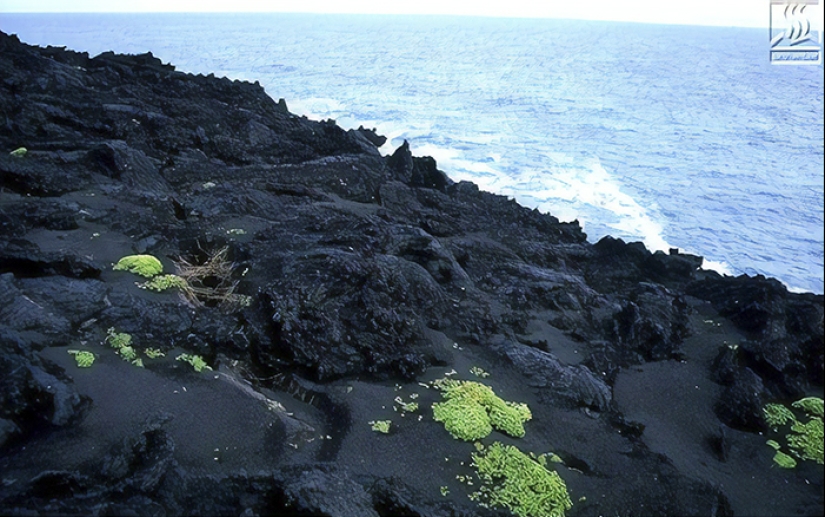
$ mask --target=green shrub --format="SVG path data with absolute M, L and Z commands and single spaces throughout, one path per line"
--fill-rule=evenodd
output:
M 121 271 L 122 270 L 143 276 L 147 278 L 151 278 L 163 272 L 163 267 L 160 261 L 155 257 L 151 255 L 131 255 L 122 257 L 114 266 L 113 270 Z
M 66 352 L 74 356 L 77 366 L 81 368 L 88 368 L 93 364 L 95 360 L 95 355 L 91 352 L 71 349 Z
M 807 421 L 803 422 L 799 420 L 792 410 L 781 404 L 767 404 L 763 410 L 765 420 L 771 428 L 778 432 L 778 428 L 790 424 L 790 430 L 785 436 L 791 454 L 802 460 L 811 460 L 823 465 L 823 441 L 825 440 L 823 422 L 823 399 L 815 397 L 807 397 L 793 403 L 792 407 L 805 414 Z M 768 440 L 767 444 L 777 450 L 773 460 L 782 468 L 792 468 L 796 466 L 796 460 L 781 450 L 779 443 L 773 440 Z
M 388 434 L 390 430 L 391 426 L 391 420 L 381 420 L 379 421 L 370 421 L 371 429 L 374 431 L 383 433 Z
M 182 361 L 189 363 L 193 367 L 196 372 L 200 372 L 204 370 L 212 370 L 201 356 L 197 355 L 187 354 L 181 354 L 175 358 L 177 359 L 175 360 Z
M 472 454 L 474 466 L 482 485 L 479 491 L 473 493 L 470 497 L 484 507 L 505 507 L 518 517 L 563 517 L 565 511 L 573 507 L 564 480 L 554 471 L 547 470 L 546 466 L 525 454 L 515 447 L 495 442 L 489 447 L 477 446 L 479 451 Z
M 123 359 L 130 362 L 134 365 L 140 367 L 144 366 L 141 358 L 137 356 L 137 351 L 131 346 L 132 336 L 126 333 L 117 333 L 113 327 L 108 329 L 106 340 L 116 351 Z
M 164 275 L 158 275 L 143 283 L 141 287 L 157 292 L 161 292 L 170 289 L 184 289 L 189 285 L 184 278 L 173 274 L 166 274 Z
M 132 335 L 125 333 L 120 333 L 116 332 L 114 327 L 112 327 L 107 330 L 106 342 L 110 344 L 113 348 L 118 349 L 125 347 L 130 346 L 132 339 Z
M 467 441 L 473 441 L 488 436 L 494 428 L 514 437 L 523 437 L 525 433 L 523 423 L 532 418 L 529 408 L 524 404 L 506 402 L 497 396 L 489 386 L 473 381 L 462 381 L 442 378 L 433 385 L 441 391 L 444 401 L 433 405 L 434 420 L 444 423 L 445 427 L 455 438 Z

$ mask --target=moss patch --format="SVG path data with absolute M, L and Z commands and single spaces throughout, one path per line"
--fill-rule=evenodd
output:
M 143 288 L 158 292 L 161 292 L 170 289 L 185 289 L 188 285 L 185 279 L 179 276 L 171 274 L 167 274 L 163 275 L 157 275 L 141 285 Z
M 479 451 L 472 454 L 474 467 L 483 486 L 469 497 L 485 507 L 505 507 L 518 517 L 563 517 L 565 511 L 573 507 L 565 482 L 556 472 L 547 470 L 545 465 L 525 454 L 515 447 L 496 442 L 487 448 L 481 447 Z
M 490 387 L 479 382 L 448 379 L 441 379 L 433 384 L 441 391 L 444 401 L 433 405 L 433 415 L 435 420 L 444 423 L 445 427 L 455 438 L 467 441 L 474 441 L 488 436 L 494 428 L 513 437 L 523 437 L 525 433 L 523 423 L 531 419 L 532 415 L 527 405 L 505 401 L 498 397 Z
M 825 439 L 823 429 L 823 399 L 815 397 L 807 397 L 793 403 L 792 407 L 804 415 L 799 417 L 789 408 L 780 404 L 767 404 L 763 410 L 766 423 L 779 433 L 779 428 L 789 425 L 790 429 L 785 436 L 787 444 L 790 450 L 790 454 L 801 460 L 811 460 L 823 465 L 823 443 Z M 796 466 L 796 462 L 793 457 L 782 451 L 778 442 L 774 440 L 768 440 L 767 444 L 776 450 L 774 461 L 783 468 L 792 468 Z
M 151 278 L 163 272 L 163 267 L 160 261 L 155 257 L 151 255 L 131 255 L 123 257 L 114 265 L 113 269 L 119 271 L 126 271 L 143 276 L 147 278 Z
M 380 432 L 386 434 L 390 433 L 391 424 L 391 420 L 380 420 L 378 421 L 370 421 L 371 428 L 373 431 Z

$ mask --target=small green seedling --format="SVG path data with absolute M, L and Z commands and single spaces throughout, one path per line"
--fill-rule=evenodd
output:
M 21 158 L 25 156 L 28 152 L 26 148 L 24 147 L 20 147 L 10 152 L 10 155 L 17 158 Z
M 385 434 L 389 433 L 391 425 L 391 420 L 381 420 L 379 421 L 370 421 L 369 423 L 373 431 L 380 432 Z
M 108 329 L 107 333 L 106 342 L 125 360 L 130 362 L 134 365 L 140 367 L 144 366 L 141 358 L 137 356 L 137 352 L 131 344 L 132 340 L 132 336 L 126 333 L 117 333 L 113 327 Z
M 400 396 L 394 399 L 394 401 L 398 406 L 402 412 L 416 412 L 419 408 L 419 404 L 416 402 L 404 402 Z
M 150 359 L 154 359 L 165 356 L 165 353 L 161 351 L 154 348 L 148 348 L 144 350 L 144 354 Z
M 176 357 L 176 360 L 186 362 L 190 364 L 196 372 L 202 372 L 204 369 L 209 370 L 213 370 L 205 361 L 202 357 L 198 355 L 187 354 L 183 353 Z
M 132 335 L 125 333 L 120 333 L 116 332 L 114 327 L 112 327 L 107 330 L 106 342 L 110 344 L 113 348 L 118 349 L 130 346 L 132 339 Z
M 73 349 L 71 349 L 66 352 L 74 356 L 78 367 L 83 368 L 87 368 L 91 366 L 95 361 L 95 357 L 93 353 L 88 351 L 84 351 Z
M 114 265 L 113 270 L 120 271 L 127 271 L 147 278 L 151 278 L 163 272 L 163 267 L 160 261 L 155 257 L 151 255 L 131 255 L 123 257 Z
M 481 368 L 475 366 L 470 368 L 470 373 L 480 378 L 486 378 L 490 376 L 490 374 Z

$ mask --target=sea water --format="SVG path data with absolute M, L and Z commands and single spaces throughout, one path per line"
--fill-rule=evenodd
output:
M 455 180 L 467 180 L 565 220 L 578 219 L 592 243 L 606 235 L 643 242 L 651 249 L 677 248 L 705 257 L 705 266 L 730 274 L 762 274 L 778 278 L 792 289 L 823 293 L 823 66 L 776 66 L 769 63 L 768 29 L 654 25 L 587 21 L 465 17 L 266 14 L 0 14 L 0 29 L 31 44 L 63 46 L 89 52 L 151 53 L 183 71 L 260 82 L 274 99 L 285 98 L 291 111 L 316 119 L 334 119 L 346 129 L 363 125 L 389 137 L 381 152 L 390 153 L 407 139 L 415 155 L 436 157 L 438 167 Z

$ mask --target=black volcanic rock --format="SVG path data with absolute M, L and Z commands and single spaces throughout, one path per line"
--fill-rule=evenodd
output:
M 415 157 L 407 141 L 386 158 L 377 151 L 387 141 L 373 130 L 349 130 L 289 113 L 285 100 L 274 101 L 260 85 L 180 72 L 152 55 L 89 54 L 27 45 L 0 32 L 0 486 L 0 514 L 271 515 L 507 515 L 506 510 L 482 508 L 469 499 L 473 445 L 454 440 L 432 416 L 432 404 L 441 398 L 426 382 L 445 376 L 488 383 L 504 400 L 528 403 L 532 417 L 521 440 L 494 433 L 484 443 L 504 439 L 535 455 L 553 451 L 575 505 L 568 515 L 686 515 L 815 514 L 822 511 L 822 467 L 774 468 L 762 415 L 763 404 L 823 393 L 823 296 L 789 293 L 779 282 L 761 277 L 725 277 L 700 269 L 701 256 L 656 252 L 609 236 L 591 245 L 577 221 L 564 222 L 466 182 L 452 182 L 431 157 Z M 136 275 L 111 269 L 122 256 L 138 253 L 155 255 L 168 273 L 198 272 L 190 292 L 151 292 Z M 143 368 L 124 360 L 105 340 L 110 331 L 129 333 Z M 96 358 L 91 368 L 79 368 L 68 350 L 88 350 Z M 180 354 L 199 354 L 213 370 L 195 371 Z M 392 420 L 388 434 L 371 430 L 376 420 Z M 419 403 L 417 411 L 404 411 L 398 400 Z M 764 486 L 782 486 L 779 497 Z
M 362 124 L 356 131 L 357 131 L 376 147 L 381 147 L 386 143 L 387 139 L 386 137 L 378 134 L 375 128 L 371 129 L 365 129 Z

